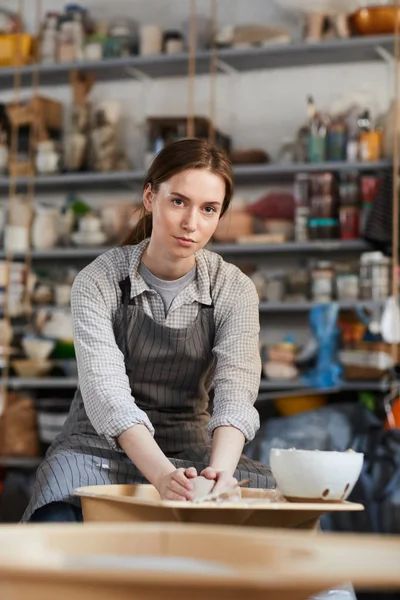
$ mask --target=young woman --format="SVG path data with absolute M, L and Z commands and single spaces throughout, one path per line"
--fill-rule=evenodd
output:
M 227 263 L 217 254 L 204 250 L 232 199 L 233 185 L 230 162 L 223 151 L 205 140 L 187 139 L 169 145 L 158 154 L 148 172 L 143 189 L 144 215 L 124 245 L 104 253 L 83 269 L 74 282 L 71 304 L 79 383 L 63 432 L 52 445 L 38 471 L 33 496 L 24 516 L 25 521 L 66 521 L 83 520 L 78 499 L 71 494 L 78 486 L 151 482 L 164 500 L 192 500 L 192 479 L 200 474 L 215 481 L 215 489 L 234 485 L 237 479 L 250 479 L 253 487 L 276 487 L 269 468 L 242 455 L 244 443 L 252 440 L 259 426 L 259 417 L 254 405 L 258 392 L 260 375 L 258 298 L 253 284 L 237 267 Z M 208 410 L 210 389 L 214 392 L 212 416 Z

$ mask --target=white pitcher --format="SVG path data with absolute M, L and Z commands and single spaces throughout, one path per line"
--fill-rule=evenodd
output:
M 38 206 L 35 211 L 35 215 L 32 227 L 32 246 L 36 249 L 46 249 L 54 247 L 56 245 L 58 237 L 58 220 L 59 210 L 56 208 L 42 206 Z

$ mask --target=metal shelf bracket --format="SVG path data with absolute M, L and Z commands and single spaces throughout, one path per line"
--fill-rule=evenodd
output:
M 392 54 L 387 49 L 382 46 L 378 45 L 374 49 L 378 56 L 380 56 L 384 62 L 391 66 L 394 62 L 394 58 Z
M 222 60 L 218 58 L 216 60 L 216 67 L 221 71 L 226 74 L 235 74 L 239 73 L 239 71 L 229 64 Z
M 136 67 L 130 66 L 124 68 L 124 70 L 126 74 L 135 79 L 142 81 L 147 81 L 151 79 L 151 77 Z

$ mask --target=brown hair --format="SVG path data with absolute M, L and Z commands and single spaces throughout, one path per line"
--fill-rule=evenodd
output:
M 233 194 L 233 179 L 231 163 L 225 151 L 206 140 L 190 138 L 177 141 L 169 144 L 158 153 L 148 171 L 143 186 L 143 191 L 149 183 L 156 194 L 161 184 L 176 174 L 189 169 L 206 169 L 222 177 L 225 182 L 225 195 L 220 216 L 224 214 L 230 205 Z M 124 241 L 122 245 L 133 245 L 139 243 L 151 235 L 152 229 L 152 213 L 146 213 L 143 206 L 142 214 L 137 224 Z

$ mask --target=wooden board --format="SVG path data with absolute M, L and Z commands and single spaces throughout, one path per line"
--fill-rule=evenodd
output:
M 257 527 L 267 527 L 315 529 L 322 514 L 329 512 L 350 511 L 360 511 L 365 508 L 361 505 L 348 502 L 334 503 L 330 502 L 308 503 L 274 502 L 268 501 L 271 490 L 261 490 L 246 488 L 242 490 L 243 502 L 215 502 L 199 503 L 162 501 L 156 489 L 150 485 L 109 485 L 83 487 L 75 490 L 74 495 L 80 496 L 85 521 L 108 522 L 175 522 L 221 524 L 226 525 L 243 525 Z
M 305 532 L 272 530 L 262 531 L 250 528 L 224 527 L 156 523 L 151 525 L 112 524 L 0 526 L 0 589 L 4 597 L 20 600 L 30 597 L 45 600 L 105 600 L 111 598 L 118 600 L 188 600 L 243 600 L 243 594 L 251 594 L 252 600 L 306 600 L 310 595 L 350 580 L 357 589 L 400 590 L 400 538 L 393 536 L 324 534 L 312 536 Z M 180 557 L 210 561 L 217 565 L 223 565 L 229 572 L 222 574 L 154 570 L 150 571 L 93 565 L 93 558 L 117 555 L 121 557 Z M 84 562 L 92 558 L 90 569 Z

